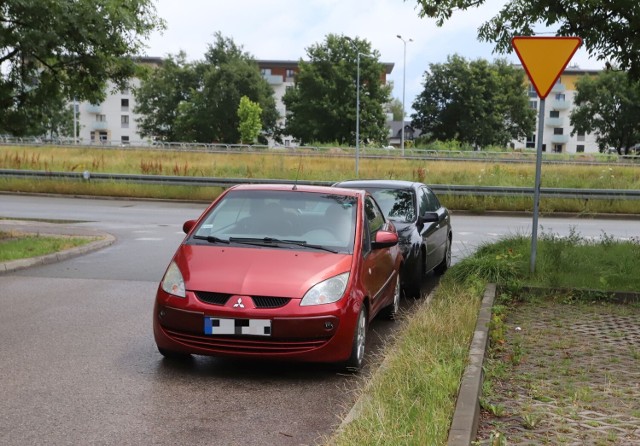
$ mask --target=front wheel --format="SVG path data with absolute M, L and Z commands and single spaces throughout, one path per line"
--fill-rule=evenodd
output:
M 397 320 L 399 316 L 400 306 L 400 301 L 402 292 L 401 289 L 400 276 L 398 273 L 396 280 L 396 284 L 394 290 L 393 300 L 389 306 L 384 309 L 384 315 L 387 319 L 392 320 Z
M 440 263 L 435 267 L 434 272 L 438 275 L 443 275 L 449 268 L 451 264 L 451 255 L 452 257 L 451 248 L 452 250 L 451 243 L 451 238 L 447 236 L 447 244 L 445 249 L 445 253 L 444 257 Z
M 362 304 L 354 331 L 353 341 L 351 355 L 344 365 L 350 372 L 356 372 L 360 370 L 363 364 L 364 360 L 367 331 L 367 310 L 364 304 Z

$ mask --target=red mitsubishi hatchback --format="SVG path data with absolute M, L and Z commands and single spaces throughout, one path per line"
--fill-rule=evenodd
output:
M 393 319 L 399 308 L 401 255 L 396 230 L 368 192 L 361 190 L 296 185 L 241 185 L 229 189 L 211 204 L 199 219 L 185 222 L 184 230 L 187 235 L 172 259 L 158 288 L 153 317 L 154 336 L 160 353 L 167 357 L 178 357 L 190 354 L 340 363 L 350 369 L 359 369 L 363 362 L 368 324 L 381 311 Z

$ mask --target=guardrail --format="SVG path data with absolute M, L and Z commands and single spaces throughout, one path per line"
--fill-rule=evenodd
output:
M 186 176 L 174 176 L 131 174 L 93 173 L 88 171 L 82 172 L 56 172 L 9 169 L 0 169 L 0 176 L 4 177 L 41 179 L 63 179 L 85 181 L 106 181 L 191 186 L 210 186 L 227 188 L 237 184 L 291 184 L 318 185 L 329 186 L 335 181 L 321 181 L 270 179 L 240 178 L 221 178 Z M 640 190 L 618 189 L 586 189 L 564 188 L 541 188 L 541 196 L 547 197 L 581 199 L 632 200 L 640 199 Z M 503 196 L 532 196 L 534 191 L 532 187 L 477 186 L 461 185 L 444 185 L 434 184 L 429 186 L 439 195 Z

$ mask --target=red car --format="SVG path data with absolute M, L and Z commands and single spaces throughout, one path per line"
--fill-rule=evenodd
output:
M 154 336 L 159 350 L 165 357 L 179 357 L 191 354 L 341 363 L 349 369 L 359 369 L 363 362 L 368 323 L 381 311 L 392 319 L 398 311 L 400 296 L 400 270 L 402 261 L 397 232 L 370 194 L 365 191 L 329 187 L 280 185 L 241 185 L 229 189 L 211 204 L 199 219 L 185 222 L 183 229 L 187 235 L 172 259 L 158 288 L 153 317 Z

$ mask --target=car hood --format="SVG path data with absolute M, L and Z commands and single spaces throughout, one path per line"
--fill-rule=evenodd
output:
M 319 282 L 350 270 L 353 256 L 348 254 L 337 254 L 326 252 L 280 248 L 264 248 L 223 246 L 181 245 L 174 258 L 182 273 L 186 289 L 193 291 L 205 291 L 241 295 L 275 296 L 293 298 L 302 298 L 307 290 Z

